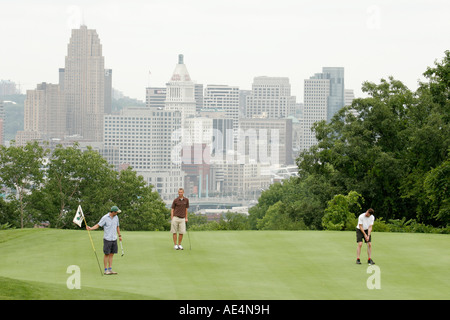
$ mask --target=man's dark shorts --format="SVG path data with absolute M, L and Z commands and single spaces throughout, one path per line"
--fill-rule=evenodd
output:
M 366 241 L 366 238 L 365 240 L 364 235 L 360 229 L 356 229 L 356 239 L 357 243 L 360 242 L 364 239 L 365 242 L 368 243 L 366 242 L 371 242 L 371 234 L 369 237 L 369 241 Z M 365 233 L 368 234 L 368 230 L 364 230 Z
M 117 240 L 113 241 L 111 241 L 103 239 L 104 244 L 103 245 L 103 251 L 105 255 L 112 254 L 117 254 L 118 251 Z

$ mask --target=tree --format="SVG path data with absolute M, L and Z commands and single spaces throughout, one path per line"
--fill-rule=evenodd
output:
M 47 152 L 36 142 L 33 143 L 29 142 L 24 146 L 15 146 L 14 143 L 11 147 L 0 146 L 0 179 L 5 186 L 17 191 L 20 216 L 20 228 L 24 227 L 24 217 L 27 194 L 34 189 L 38 189 L 43 180 L 43 170 L 42 170 L 44 158 Z
M 355 214 L 355 209 L 361 210 L 361 206 L 359 202 L 361 198 L 361 195 L 354 191 L 350 191 L 348 195 L 344 195 L 340 194 L 333 197 L 333 199 L 328 202 L 328 206 L 325 210 L 325 214 L 322 220 L 323 226 L 325 229 L 332 230 L 352 230 L 356 227 Z
M 258 230 L 299 230 L 306 229 L 304 222 L 300 219 L 295 219 L 292 213 L 292 209 L 286 202 L 279 201 L 273 205 L 269 207 L 266 213 L 263 218 L 258 220 L 257 224 Z
M 146 184 L 142 176 L 138 176 L 130 167 L 119 173 L 117 180 L 114 184 L 113 189 L 113 202 L 116 203 L 123 212 L 121 215 L 121 226 L 126 230 L 136 230 L 157 231 L 168 230 L 170 226 L 168 221 L 170 216 L 170 210 L 166 208 L 164 203 L 157 192 L 152 190 L 152 186 Z
M 34 192 L 33 197 L 34 199 L 33 204 L 35 211 L 40 212 L 39 219 L 49 221 L 51 225 L 57 228 L 69 228 L 73 227 L 72 220 L 79 204 L 81 204 L 88 223 L 98 222 L 99 218 L 112 206 L 111 198 L 113 185 L 117 174 L 102 156 L 90 147 L 85 151 L 79 150 L 77 142 L 71 147 L 67 147 L 57 146 L 49 158 L 47 167 L 45 184 L 41 190 Z
M 76 142 L 73 146 L 65 148 L 61 145 L 56 146 L 49 160 L 47 171 L 47 180 L 43 192 L 36 197 L 36 206 L 40 206 L 42 213 L 42 219 L 50 221 L 51 225 L 57 228 L 65 227 L 71 220 L 67 212 L 75 209 L 78 205 L 80 198 L 80 194 L 81 184 L 83 180 L 81 176 L 81 168 L 84 164 L 82 161 L 82 152 L 79 148 Z
M 450 160 L 448 159 L 437 167 L 429 171 L 425 177 L 424 186 L 432 215 L 435 218 L 447 225 L 450 223 Z
M 410 120 L 410 125 L 406 135 L 410 138 L 405 150 L 406 165 L 408 169 L 405 177 L 402 182 L 401 189 L 404 197 L 411 201 L 415 201 L 417 217 L 422 221 L 433 224 L 442 224 L 446 221 L 441 214 L 437 215 L 440 210 L 439 206 L 444 205 L 442 213 L 446 211 L 446 202 L 430 200 L 429 188 L 431 185 L 426 181 L 434 169 L 439 167 L 449 161 L 450 137 L 450 51 L 446 51 L 443 60 L 435 62 L 435 67 L 428 67 L 424 75 L 428 81 L 421 83 L 417 91 L 418 103 L 408 110 L 408 116 Z M 434 185 L 443 185 L 449 177 L 441 176 L 442 182 L 434 181 Z

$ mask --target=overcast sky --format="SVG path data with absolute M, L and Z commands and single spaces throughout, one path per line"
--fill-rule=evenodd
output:
M 303 81 L 326 67 L 345 67 L 345 88 L 354 89 L 356 96 L 363 96 L 360 85 L 365 81 L 376 82 L 391 75 L 405 83 L 409 88 L 415 90 L 423 72 L 444 56 L 444 51 L 450 49 L 450 0 L 393 0 L 379 1 L 351 0 L 347 1 L 327 0 L 131 0 L 124 1 L 110 0 L 69 1 L 53 0 L 0 0 L 0 79 L 10 80 L 21 84 L 22 91 L 35 88 L 38 82 L 58 83 L 58 68 L 63 67 L 72 28 L 78 28 L 81 23 L 98 32 L 103 48 L 105 67 L 113 70 L 113 87 L 134 98 L 145 100 L 145 87 L 150 86 L 164 86 L 170 79 L 180 53 L 184 54 L 184 61 L 193 80 L 203 84 L 224 84 L 250 90 L 254 76 L 289 76 L 293 95 L 297 95 L 297 102 L 303 102 Z

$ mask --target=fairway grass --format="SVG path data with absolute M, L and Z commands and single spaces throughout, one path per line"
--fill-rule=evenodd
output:
M 86 230 L 25 229 L 0 231 L 0 299 L 102 299 L 229 300 L 372 299 L 450 299 L 450 236 L 437 234 L 373 233 L 373 258 L 376 263 L 376 270 L 369 269 L 366 260 L 367 255 L 365 244 L 361 256 L 362 265 L 355 265 L 356 245 L 354 232 L 310 231 L 190 231 L 190 236 L 185 236 L 183 243 L 185 251 L 174 251 L 170 232 L 122 232 L 125 255 L 115 254 L 113 268 L 119 275 L 101 276 Z M 67 268 L 72 265 L 79 266 L 81 289 L 68 289 L 66 282 L 73 273 L 67 273 Z M 103 232 L 99 230 L 91 233 L 102 269 L 103 265 L 102 240 Z M 369 289 L 368 283 L 379 285 L 379 289 Z

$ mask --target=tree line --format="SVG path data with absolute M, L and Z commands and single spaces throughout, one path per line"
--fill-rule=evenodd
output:
M 0 183 L 5 187 L 15 191 L 6 198 L 0 197 L 0 226 L 17 228 L 30 227 L 45 222 L 51 227 L 58 228 L 78 228 L 72 221 L 78 206 L 81 205 L 88 224 L 96 224 L 102 216 L 110 210 L 111 206 L 116 205 L 123 211 L 121 215 L 121 227 L 125 230 L 168 230 L 170 213 L 158 193 L 130 168 L 118 172 L 97 152 L 89 146 L 86 151 L 82 151 L 76 143 L 70 147 L 63 147 L 59 145 L 52 151 L 41 146 L 37 142 L 29 143 L 25 146 L 0 146 Z

